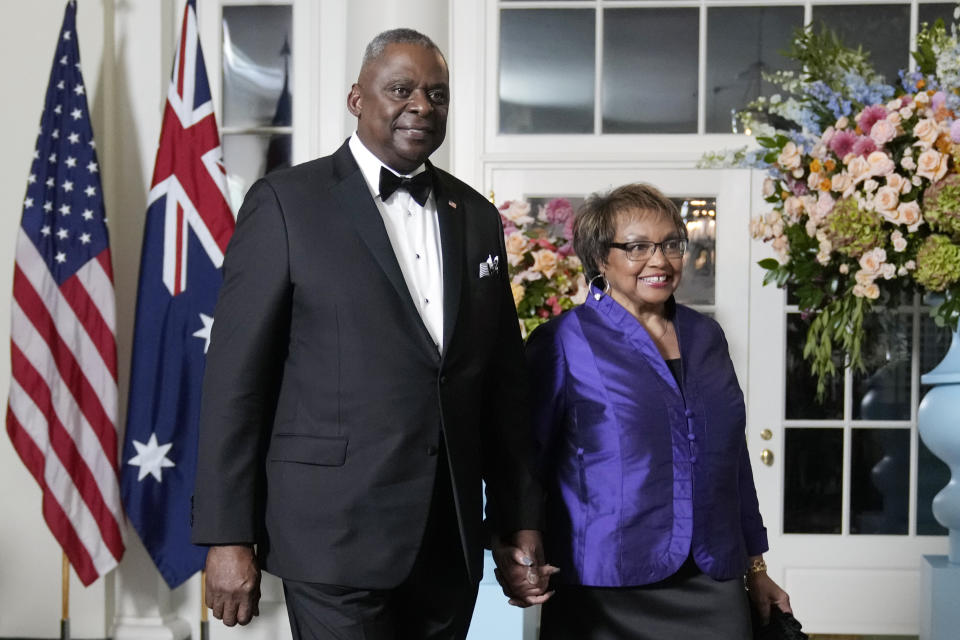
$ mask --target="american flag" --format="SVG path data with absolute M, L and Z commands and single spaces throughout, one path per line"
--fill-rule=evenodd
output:
M 204 566 L 206 549 L 190 544 L 190 500 L 194 484 L 201 383 L 217 294 L 220 286 L 223 255 L 235 224 L 227 199 L 226 177 L 203 56 L 198 38 L 195 0 L 187 1 L 169 89 L 148 206 L 141 262 L 125 442 L 122 452 L 121 481 L 124 504 L 129 517 L 166 582 L 174 588 Z
M 11 329 L 12 375 L 6 425 L 15 449 L 43 490 L 42 509 L 44 518 L 85 586 L 115 567 L 124 553 L 121 504 L 117 476 L 117 371 L 114 288 L 99 169 L 82 75 L 75 27 L 76 1 L 67 3 L 48 86 L 16 244 Z

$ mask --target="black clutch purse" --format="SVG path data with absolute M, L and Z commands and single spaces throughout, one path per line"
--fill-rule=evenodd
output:
M 808 640 L 808 635 L 801 630 L 802 626 L 791 613 L 782 612 L 776 605 L 771 605 L 770 618 L 768 624 L 763 624 L 759 616 L 752 607 L 753 635 L 754 640 Z

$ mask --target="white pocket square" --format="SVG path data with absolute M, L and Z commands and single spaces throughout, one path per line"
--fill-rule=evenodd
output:
M 479 264 L 479 278 L 482 278 L 499 274 L 499 256 L 495 256 L 491 254 Z

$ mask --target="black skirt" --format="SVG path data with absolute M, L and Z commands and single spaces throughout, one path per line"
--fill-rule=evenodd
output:
M 554 596 L 542 606 L 539 640 L 749 640 L 752 636 L 748 598 L 741 578 L 720 582 L 701 572 L 689 558 L 677 573 L 661 582 L 637 587 L 596 587 L 558 584 Z

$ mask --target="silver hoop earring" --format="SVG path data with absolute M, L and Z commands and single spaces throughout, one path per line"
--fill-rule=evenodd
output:
M 610 283 L 605 278 L 604 274 L 599 273 L 589 280 L 588 286 L 593 287 L 595 281 L 599 278 L 603 279 L 604 285 L 602 291 L 593 293 L 593 296 L 596 301 L 600 300 L 604 294 L 608 294 L 610 290 Z

